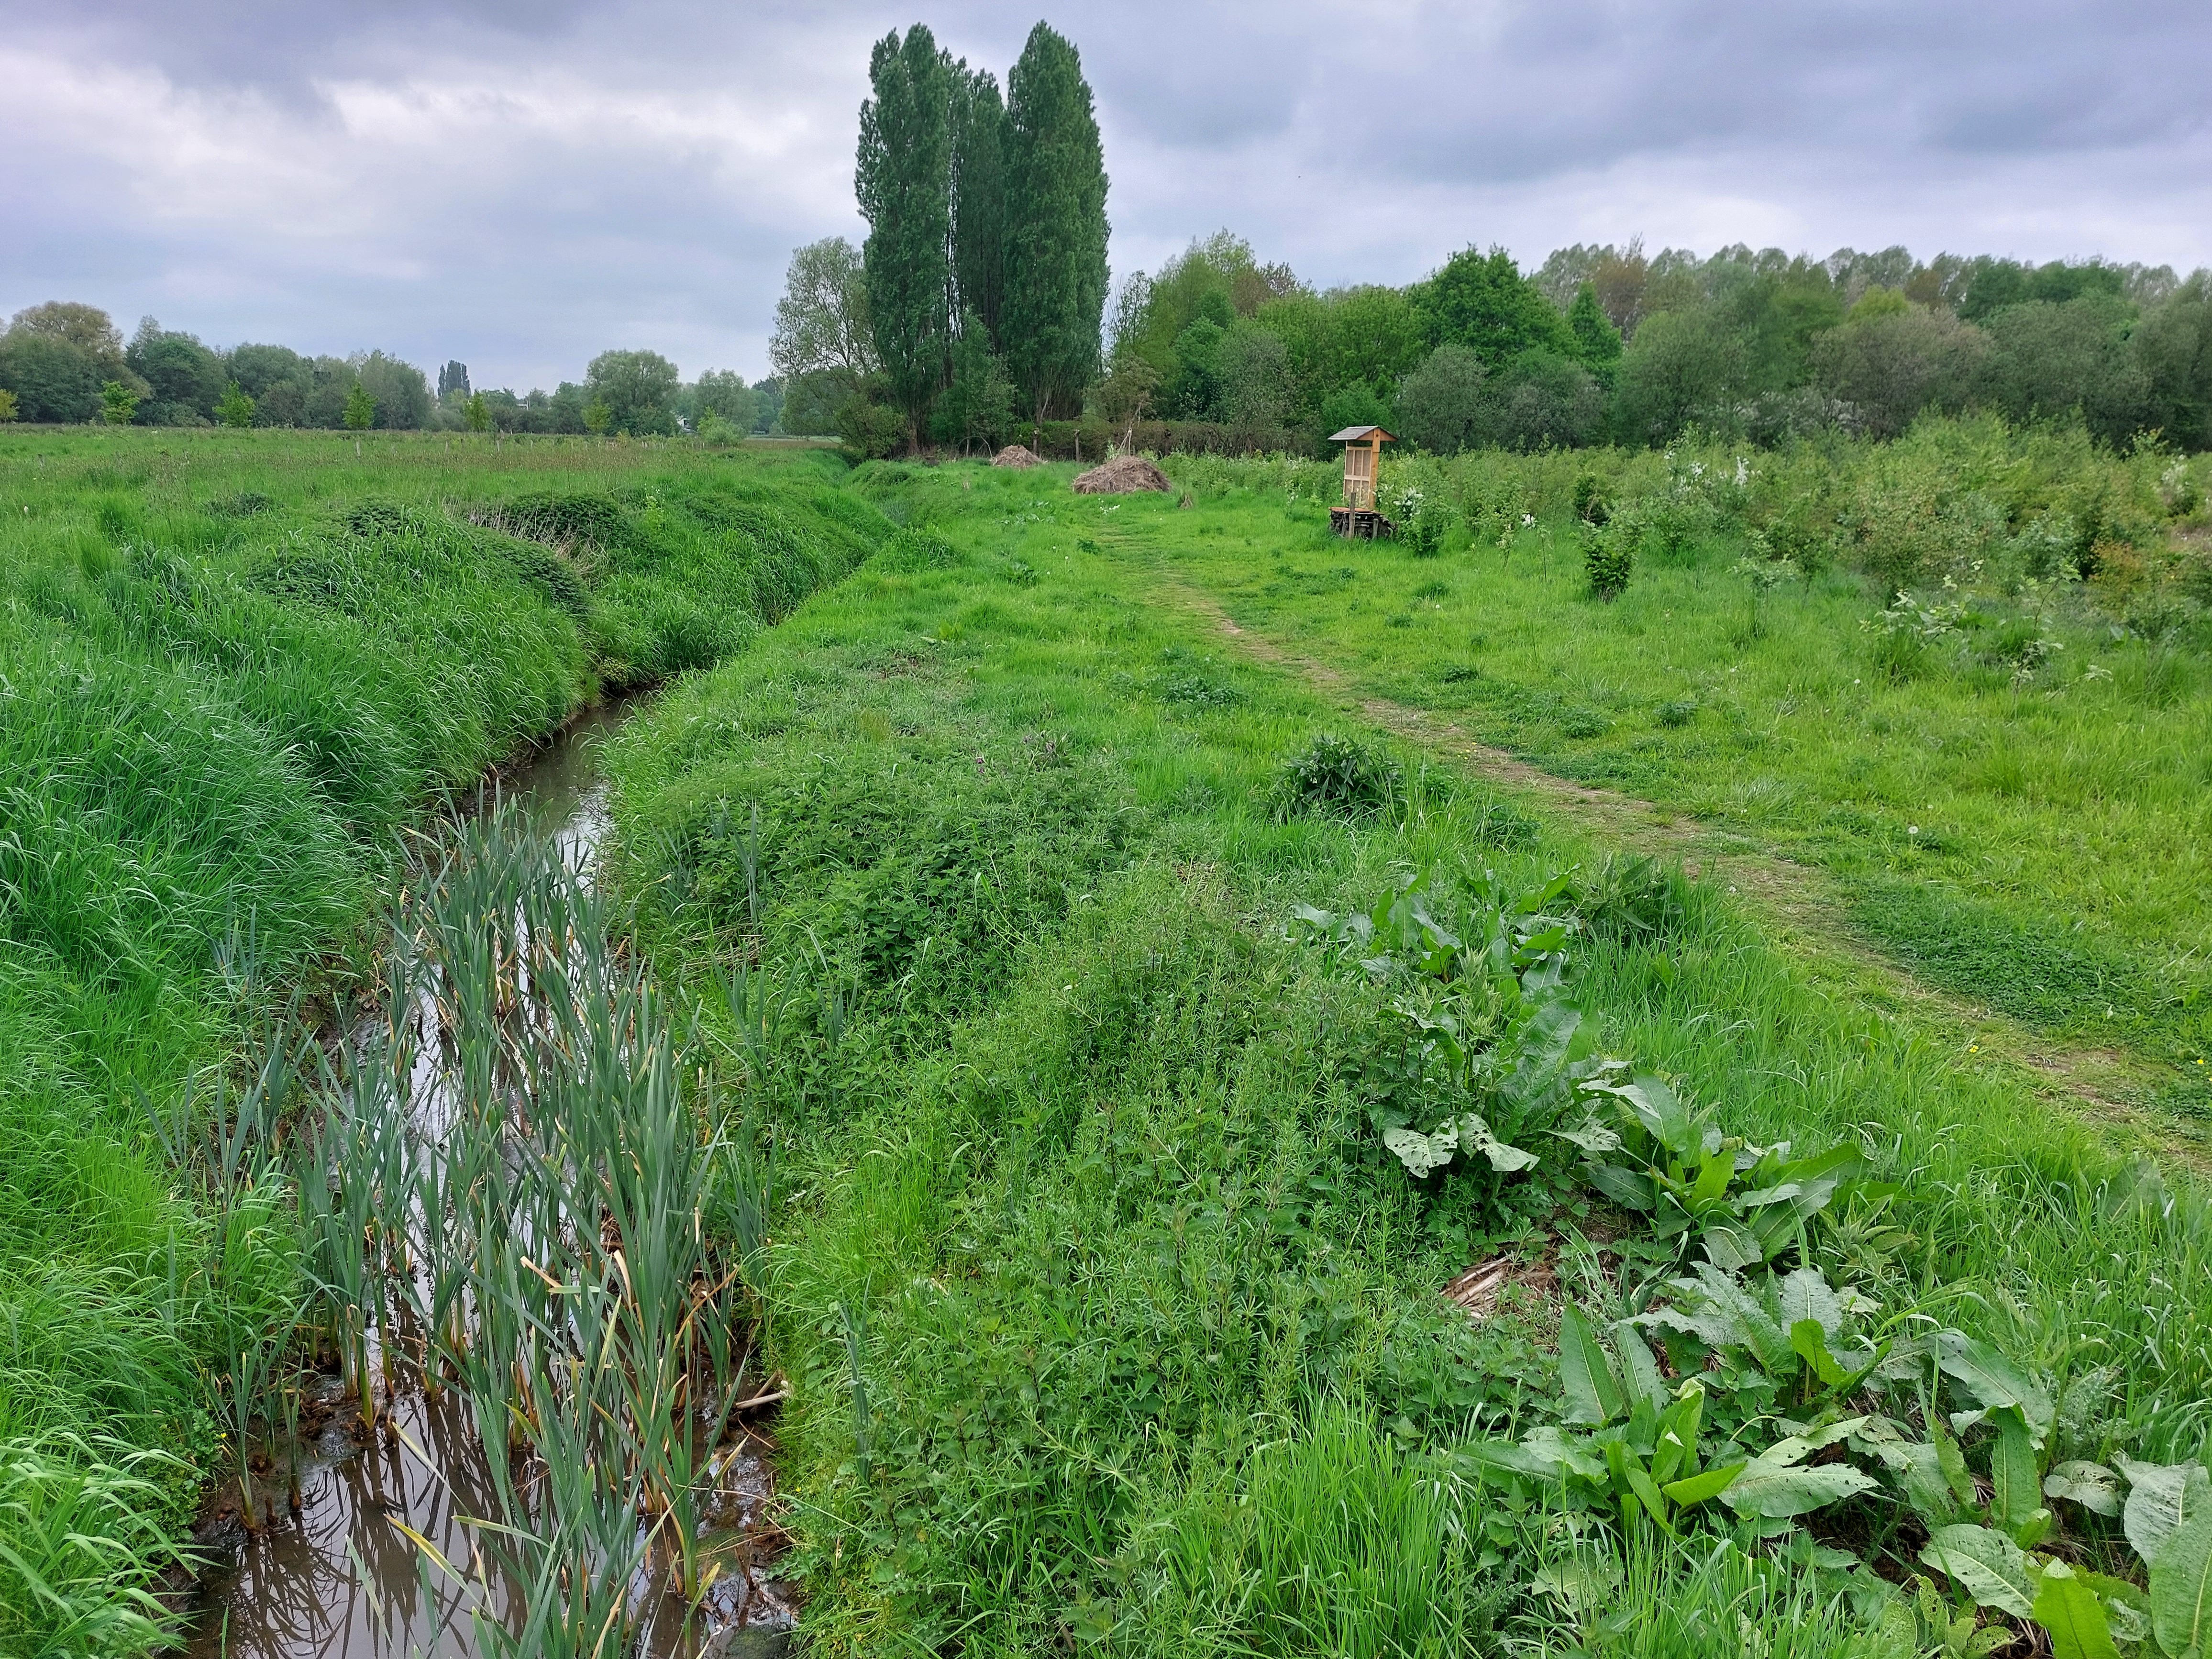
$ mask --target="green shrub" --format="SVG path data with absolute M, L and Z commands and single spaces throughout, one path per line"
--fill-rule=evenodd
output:
M 1629 585 L 1635 561 L 1635 537 L 1631 533 L 1632 520 L 1616 520 L 1603 529 L 1591 528 L 1584 532 L 1583 562 L 1589 591 L 1594 598 L 1608 602 L 1622 593 Z
M 1610 501 L 1603 482 L 1595 472 L 1586 471 L 1578 474 L 1575 481 L 1571 506 L 1576 518 L 1592 526 L 1603 527 L 1611 517 Z
M 1388 814 L 1395 808 L 1403 791 L 1403 769 L 1382 750 L 1332 733 L 1322 733 L 1283 761 L 1279 770 L 1273 804 L 1278 818 L 1307 813 L 1359 820 Z
M 906 445 L 908 434 L 905 418 L 899 410 L 857 394 L 846 401 L 836 411 L 836 426 L 848 459 L 855 463 L 884 458 L 898 452 Z

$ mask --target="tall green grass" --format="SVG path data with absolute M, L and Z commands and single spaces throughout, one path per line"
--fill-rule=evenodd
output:
M 271 998 L 343 988 L 370 939 L 364 924 L 403 864 L 403 835 L 610 687 L 641 684 L 739 650 L 805 594 L 865 558 L 890 526 L 837 487 L 828 458 L 717 456 L 622 444 L 451 445 L 434 439 L 87 431 L 0 436 L 0 1627 L 9 1650 L 67 1651 L 110 1589 L 146 1581 L 216 1464 L 217 1377 L 283 1320 L 298 1281 L 296 1233 L 281 1192 L 214 1190 L 160 1151 L 151 1124 L 206 1110 Z M 80 1476 L 113 1524 L 64 1548 L 43 1516 Z M 549 532 L 540 518 L 501 529 L 503 502 L 526 499 L 599 527 L 595 538 Z

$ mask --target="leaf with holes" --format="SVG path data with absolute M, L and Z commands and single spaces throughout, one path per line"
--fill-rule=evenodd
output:
M 2043 1483 L 2044 1492 L 2049 1498 L 2075 1503 L 2092 1512 L 2109 1517 L 2119 1515 L 2121 1509 L 2120 1478 L 2113 1470 L 2091 1462 L 2071 1460 L 2057 1464 Z

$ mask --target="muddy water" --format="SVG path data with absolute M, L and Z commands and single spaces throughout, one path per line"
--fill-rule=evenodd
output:
M 471 1519 L 500 1512 L 464 1395 L 452 1389 L 434 1396 L 404 1374 L 392 1395 L 374 1384 L 392 1431 L 362 1432 L 358 1407 L 334 1375 L 308 1380 L 298 1441 L 268 1444 L 255 1491 L 259 1528 L 250 1533 L 242 1526 L 233 1480 L 200 1537 L 210 1563 L 182 1648 L 191 1659 L 462 1659 L 478 1652 L 469 1622 L 471 1605 L 504 1609 L 501 1585 L 459 1584 L 429 1562 L 410 1530 L 473 1580 Z M 757 1421 L 735 1425 L 713 1452 L 701 1509 L 712 1521 L 701 1542 L 718 1571 L 695 1617 L 642 1579 L 632 1606 L 648 1613 L 635 1653 L 726 1659 L 783 1654 L 795 1604 L 767 1570 L 775 1535 L 765 1513 L 772 1490 L 767 1431 Z M 574 864 L 586 864 L 610 828 L 599 749 L 643 704 L 633 697 L 592 709 L 526 763 L 508 770 L 483 793 L 518 803 Z

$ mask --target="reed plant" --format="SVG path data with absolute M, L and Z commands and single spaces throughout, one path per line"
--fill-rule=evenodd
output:
M 609 902 L 516 811 L 459 823 L 414 877 L 385 960 L 382 1008 L 330 1073 L 317 1170 L 302 1180 L 331 1193 L 320 1285 L 332 1319 L 345 1334 L 368 1424 L 375 1392 L 451 1379 L 467 1396 L 497 1511 L 471 1518 L 483 1561 L 471 1589 L 481 1651 L 581 1654 L 616 1650 L 666 1596 L 683 1614 L 705 1590 L 702 1471 L 750 1371 L 740 1267 L 746 1245 L 726 1243 L 710 1225 L 742 1127 L 708 1121 L 696 1054 L 681 1047 L 674 1009 L 615 933 Z M 383 1377 L 368 1372 L 370 1348 L 382 1356 Z

